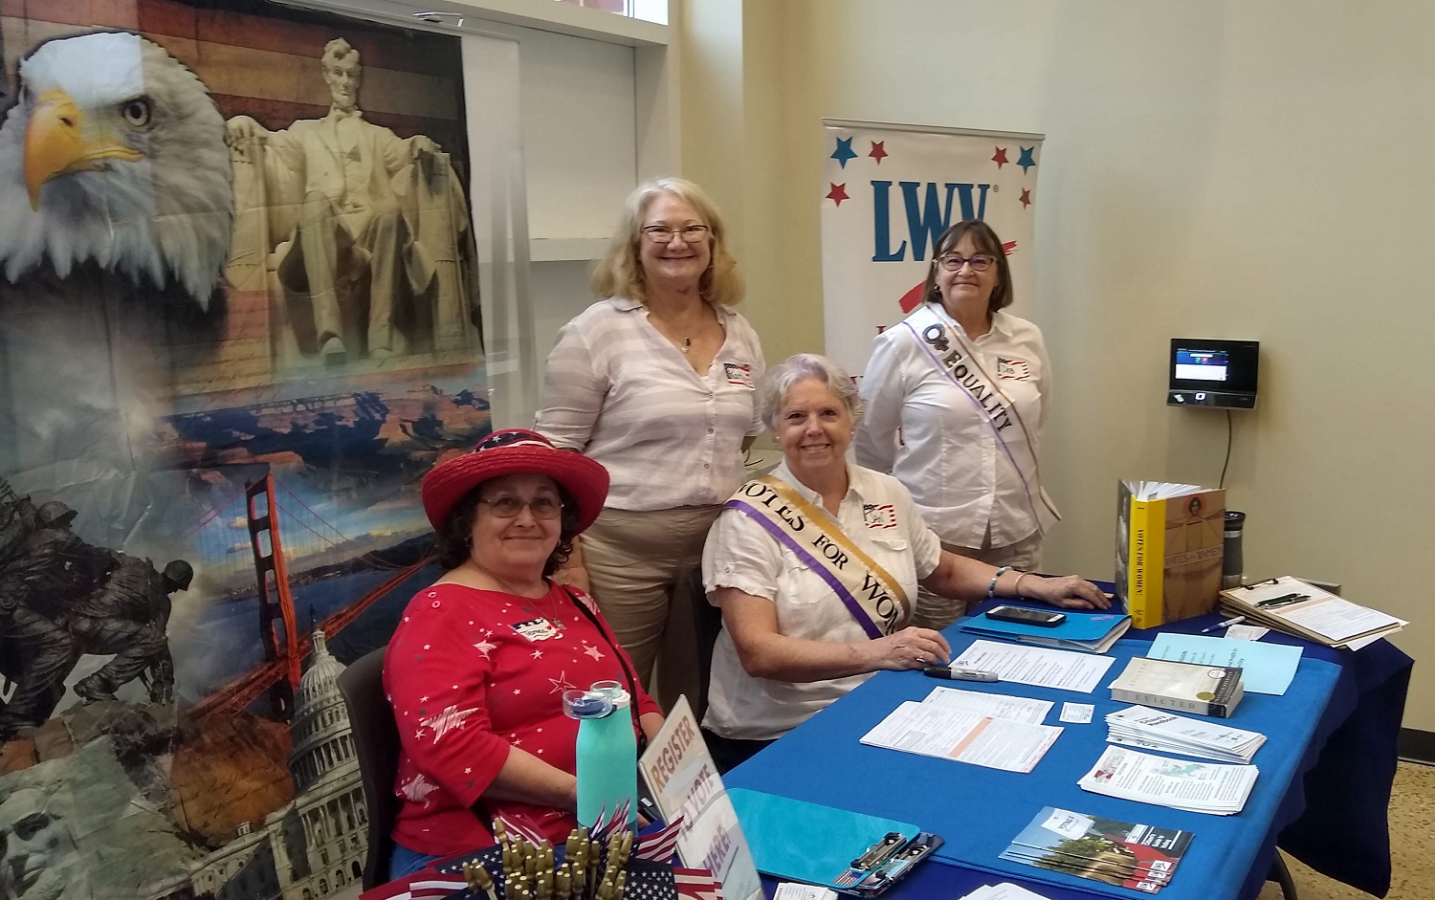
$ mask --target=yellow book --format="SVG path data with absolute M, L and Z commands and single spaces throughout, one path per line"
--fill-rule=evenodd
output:
M 1216 607 L 1220 588 L 1224 522 L 1224 490 L 1206 490 L 1197 485 L 1122 481 L 1118 491 L 1118 513 L 1116 594 L 1125 604 L 1136 628 L 1148 628 L 1210 612 Z

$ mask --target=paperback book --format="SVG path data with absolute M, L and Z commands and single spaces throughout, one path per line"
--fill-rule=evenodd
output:
M 1240 669 L 1222 666 L 1184 663 L 1146 657 L 1132 657 L 1125 669 L 1111 685 L 1112 699 L 1150 707 L 1175 710 L 1222 718 L 1230 717 L 1244 694 Z

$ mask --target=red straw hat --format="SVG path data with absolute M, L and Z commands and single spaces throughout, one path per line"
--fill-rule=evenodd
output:
M 450 458 L 431 469 L 422 479 L 422 500 L 427 517 L 436 530 L 441 530 L 455 506 L 470 491 L 482 482 L 493 478 L 516 474 L 539 474 L 551 477 L 572 496 L 578 507 L 577 533 L 584 531 L 600 513 L 609 488 L 609 474 L 603 465 L 578 453 L 557 450 L 544 435 L 528 429 L 508 429 L 493 433 L 478 444 L 473 451 Z

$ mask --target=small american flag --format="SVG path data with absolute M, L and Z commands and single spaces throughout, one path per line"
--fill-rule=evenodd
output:
M 657 831 L 639 837 L 632 853 L 636 858 L 655 861 L 667 861 L 672 859 L 676 852 L 678 840 L 682 832 L 683 816 L 678 817 Z
M 425 870 L 420 872 L 376 887 L 359 895 L 361 900 L 438 900 L 468 887 L 465 881 L 437 874 L 432 870 Z

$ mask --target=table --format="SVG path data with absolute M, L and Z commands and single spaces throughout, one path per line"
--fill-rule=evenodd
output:
M 937 684 L 973 689 L 973 685 L 934 681 L 916 672 L 882 673 L 729 774 L 724 783 L 915 823 L 948 839 L 941 857 L 924 865 L 892 897 L 957 897 L 981 885 L 1007 879 L 1059 900 L 1131 895 L 1131 891 L 999 861 L 997 854 L 1045 804 L 1126 820 L 1189 829 L 1196 838 L 1177 878 L 1162 892 L 1163 900 L 1244 900 L 1259 892 L 1278 845 L 1321 872 L 1372 894 L 1384 895 L 1390 880 L 1388 830 L 1385 813 L 1396 764 L 1395 746 L 1412 660 L 1383 640 L 1356 653 L 1331 650 L 1273 633 L 1265 641 L 1300 644 L 1305 651 L 1295 685 L 1284 697 L 1246 695 L 1231 724 L 1264 732 L 1271 738 L 1254 760 L 1262 773 L 1244 812 L 1231 818 L 1191 813 L 1085 793 L 1075 783 L 1101 753 L 1106 733 L 1103 715 L 1128 704 L 1112 702 L 1106 687 L 1124 667 L 1123 658 L 1142 654 L 1158 630 L 1132 631 L 1109 653 L 1118 660 L 1092 695 L 1009 684 L 981 685 L 974 688 L 1097 706 L 1090 725 L 1070 725 L 1031 775 L 1022 775 L 861 746 L 857 739 L 905 699 L 920 700 Z M 1158 629 L 1193 633 L 1219 619 L 1214 614 Z M 958 623 L 945 632 L 956 652 L 974 640 Z

